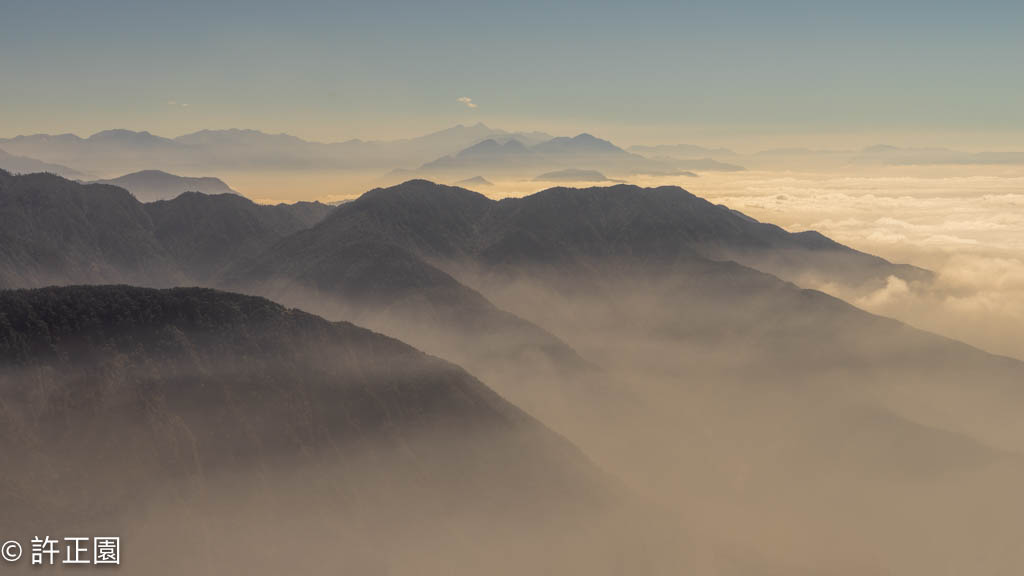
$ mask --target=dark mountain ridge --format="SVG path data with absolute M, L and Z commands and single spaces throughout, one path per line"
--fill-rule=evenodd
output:
M 500 143 L 494 139 L 487 139 L 461 151 L 455 156 L 458 158 L 464 158 L 476 156 L 502 156 L 518 154 L 530 154 L 529 149 L 517 140 L 510 139 L 503 143 Z
M 536 373 L 590 371 L 588 365 L 566 344 L 541 328 L 503 310 L 435 264 L 422 250 L 412 248 L 422 240 L 453 254 L 468 249 L 459 243 L 472 234 L 467 228 L 475 225 L 473 215 L 487 209 L 491 201 L 479 194 L 464 195 L 461 189 L 438 189 L 441 195 L 451 194 L 445 202 L 421 203 L 422 195 L 411 189 L 396 195 L 383 190 L 370 191 L 355 201 L 362 205 L 358 215 L 335 224 L 321 224 L 289 236 L 250 261 L 241 262 L 225 271 L 220 285 L 233 290 L 255 293 L 333 318 L 344 318 L 395 336 L 432 353 L 451 359 L 493 382 L 497 373 L 518 375 L 515 379 L 528 387 L 543 381 Z M 396 221 L 421 222 L 425 228 L 392 226 Z
M 230 194 L 210 195 L 197 192 L 187 192 L 171 200 L 147 204 L 145 208 L 154 223 L 154 235 L 181 267 L 196 281 L 209 284 L 228 264 L 253 257 L 279 239 L 311 226 L 323 218 L 332 208 L 318 203 L 299 203 L 288 205 L 259 205 L 239 196 Z
M 469 369 L 489 368 L 520 372 L 550 365 L 557 370 L 586 370 L 586 363 L 568 346 L 544 330 L 494 306 L 477 291 L 462 284 L 446 272 L 366 226 L 337 231 L 317 228 L 308 234 L 299 234 L 334 208 L 312 203 L 271 206 L 259 205 L 237 195 L 183 194 L 171 200 L 142 204 L 121 188 L 99 184 L 85 185 L 48 175 L 14 176 L 0 174 L 0 214 L 13 225 L 0 232 L 0 287 L 34 287 L 57 284 L 128 282 L 151 287 L 190 285 L 214 286 L 263 295 L 330 317 L 356 321 L 457 361 L 469 360 L 468 350 L 479 351 Z M 437 226 L 456 225 L 441 209 L 434 213 Z
M 346 323 L 334 323 L 257 298 L 202 289 L 155 290 L 121 286 L 73 286 L 0 292 L 0 462 L 6 471 L 0 483 L 1 529 L 11 535 L 59 524 L 66 530 L 104 529 L 127 535 L 124 568 L 147 573 L 222 573 L 226 569 L 263 570 L 304 562 L 323 565 L 322 546 L 344 554 L 346 565 L 364 571 L 387 560 L 409 569 L 434 555 L 457 552 L 456 543 L 486 545 L 503 535 L 524 544 L 533 537 L 516 531 L 538 515 L 568 531 L 580 510 L 599 510 L 612 497 L 613 486 L 573 447 L 456 366 L 428 356 L 397 341 Z M 201 546 L 207 529 L 220 533 L 215 554 Z M 455 554 L 447 560 L 450 570 L 471 561 Z M 561 539 L 555 531 L 544 530 L 546 538 Z M 401 561 L 400 548 L 413 557 Z
M 509 263 L 520 253 L 563 260 L 578 252 L 590 253 L 596 257 L 630 253 L 643 258 L 695 255 L 715 260 L 732 259 L 791 280 L 812 273 L 847 282 L 884 285 L 887 276 L 896 275 L 909 281 L 928 280 L 931 274 L 916 267 L 894 264 L 836 243 L 815 231 L 791 233 L 773 225 L 762 223 L 726 207 L 715 205 L 678 187 L 643 188 L 628 185 L 579 189 L 556 187 L 524 197 L 494 201 L 468 190 L 415 180 L 393 187 L 371 191 L 332 214 L 321 226 L 369 233 L 368 226 L 386 234 L 391 241 L 430 257 L 459 258 L 468 256 L 495 263 Z
M 141 285 L 156 285 L 183 281 L 185 277 L 164 248 L 153 235 L 153 224 L 143 205 L 122 188 L 102 184 L 84 185 L 49 174 L 13 175 L 0 171 L 0 220 L 5 224 L 0 230 L 0 287 L 27 287 L 74 282 L 102 282 L 114 279 Z
M 143 204 L 123 188 L 102 184 L 81 184 L 50 174 L 13 175 L 0 170 L 0 218 L 5 224 L 0 231 L 0 287 L 34 287 L 52 284 L 126 282 L 146 286 L 165 286 L 210 281 L 222 268 L 240 258 L 251 257 L 286 236 L 318 221 L 333 208 L 319 203 L 299 203 L 291 205 L 259 205 L 236 195 L 182 194 L 173 200 Z

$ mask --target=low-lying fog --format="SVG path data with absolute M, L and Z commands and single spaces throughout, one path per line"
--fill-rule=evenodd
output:
M 436 323 L 361 317 L 358 321 L 465 366 L 508 399 L 564 435 L 638 497 L 679 522 L 676 533 L 659 527 L 632 534 L 642 541 L 666 538 L 700 574 L 907 574 L 1014 573 L 1024 567 L 1024 558 L 1012 543 L 1024 517 L 1014 486 L 1024 480 L 1024 427 L 1021 422 L 1020 366 L 863 314 L 829 298 L 800 293 L 761 275 L 722 265 L 686 261 L 580 260 L 573 269 L 529 260 L 492 267 L 441 260 L 437 264 L 499 306 L 552 332 L 600 370 L 569 375 L 546 369 L 538 359 L 512 371 L 490 359 L 495 341 L 447 341 Z M 1018 331 L 1008 313 L 984 306 L 986 295 L 1013 287 L 990 275 L 956 285 L 949 277 L 972 279 L 956 262 L 983 263 L 1012 258 L 1012 244 L 976 235 L 984 250 L 970 251 L 951 243 L 930 246 L 924 231 L 879 251 L 870 244 L 873 223 L 900 216 L 924 229 L 950 229 L 930 236 L 970 237 L 954 229 L 968 207 L 985 203 L 993 196 L 1012 203 L 1014 180 L 978 177 L 972 197 L 954 193 L 951 181 L 906 176 L 865 178 L 752 174 L 699 177 L 670 183 L 790 229 L 816 228 L 854 247 L 937 270 L 940 286 L 917 295 L 909 284 L 903 298 L 921 307 L 921 323 L 898 305 L 894 279 L 883 292 L 851 296 L 852 303 L 992 348 L 1018 345 L 1008 336 L 990 335 L 992 346 L 977 340 L 986 326 Z M 282 293 L 282 301 L 331 317 L 338 313 L 313 295 Z M 498 196 L 536 191 L 538 183 L 500 182 L 483 193 Z M 975 302 L 986 314 L 970 325 L 958 321 L 955 299 Z M 783 195 L 796 205 L 784 220 L 777 211 Z M 865 225 L 827 226 L 853 217 Z M 977 216 L 999 221 L 998 207 Z M 929 300 L 940 304 L 925 316 Z M 842 287 L 820 286 L 841 295 Z
M 559 524 L 552 503 L 538 497 L 566 458 L 531 460 L 534 448 L 477 432 L 433 437 L 401 426 L 401 416 L 445 403 L 397 392 L 393 380 L 372 382 L 369 406 L 383 406 L 383 431 L 395 431 L 394 450 L 354 450 L 330 439 L 286 466 L 269 456 L 193 486 L 197 497 L 156 499 L 122 530 L 138 539 L 127 549 L 171 572 L 238 573 L 321 572 L 324 568 L 371 574 L 569 573 L 822 574 L 1015 574 L 1024 569 L 1024 556 L 1017 542 L 1024 527 L 1024 429 L 1020 366 L 860 313 L 825 296 L 804 294 L 761 274 L 703 260 L 618 259 L 604 255 L 566 267 L 528 258 L 489 268 L 483 260 L 438 259 L 437 265 L 493 303 L 559 338 L 585 361 L 583 366 L 535 351 L 510 356 L 523 334 L 475 325 L 477 309 L 467 309 L 464 327 L 454 326 L 429 305 L 431 296 L 345 309 L 345 295 L 296 283 L 268 297 L 333 320 L 350 319 L 463 366 L 499 394 L 581 449 L 602 481 L 611 481 L 614 504 L 607 514 L 570 514 Z M 928 287 L 891 277 L 884 288 L 865 294 L 807 277 L 793 280 L 843 298 L 854 305 L 1003 354 L 1024 358 L 1024 174 L 994 171 L 967 175 L 911 167 L 870 174 L 749 172 L 670 178 L 631 178 L 644 186 L 671 184 L 789 230 L 815 229 L 853 248 L 936 271 L 938 280 Z M 262 382 L 251 413 L 227 402 L 226 414 L 193 418 L 210 426 L 207 443 L 182 440 L 179 446 L 245 448 L 261 455 L 278 440 L 274 421 L 259 435 L 260 415 L 280 414 L 288 426 L 317 407 L 331 408 L 323 423 L 344 422 L 353 402 L 294 401 L 293 387 L 314 377 L 291 369 L 316 364 L 301 355 L 277 381 L 265 353 L 244 357 L 235 387 L 242 391 Z M 160 368 L 151 379 L 177 395 L 194 383 L 204 398 L 234 398 L 229 380 L 211 370 L 199 381 L 172 360 L 160 364 L 140 355 L 140 370 Z M 36 475 L 0 477 L 0 494 L 17 495 L 53 476 L 47 459 L 63 463 L 59 453 L 37 451 L 44 467 L 17 452 L 0 453 L 0 462 Z M 50 371 L 0 378 L 0 391 L 52 396 Z M 0 405 L 0 427 L 27 433 L 0 435 L 0 446 L 38 436 L 8 405 Z M 179 427 L 191 414 L 183 410 L 137 428 L 192 438 L 201 428 Z M 519 196 L 556 184 L 502 180 L 477 191 L 493 197 Z M 98 384 L 124 382 L 123 358 L 101 356 Z M 146 546 L 165 540 L 177 545 L 208 547 L 195 557 Z M 194 346 L 206 366 L 228 366 L 218 347 Z M 479 397 L 454 395 L 456 406 L 479 407 Z M 267 334 L 292 342 L 285 334 L 254 327 L 238 333 Z M 492 513 L 499 494 L 515 514 Z M 423 374 L 415 373 L 409 390 L 423 390 Z M 18 518 L 10 511 L 0 519 L 3 528 Z M 239 432 L 224 441 L 220 428 Z M 134 461 L 149 453 L 142 442 Z M 318 356 L 338 361 L 334 349 Z M 234 560 L 254 546 L 244 563 Z M 74 369 L 53 373 L 71 379 Z

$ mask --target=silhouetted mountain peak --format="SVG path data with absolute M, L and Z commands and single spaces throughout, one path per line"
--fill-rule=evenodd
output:
M 901 148 L 892 145 L 882 144 L 868 146 L 862 149 L 862 153 L 886 153 L 893 152 L 901 150 Z
M 222 203 L 226 205 L 240 206 L 259 205 L 244 197 L 236 194 L 226 193 L 209 193 L 198 191 L 185 191 L 172 199 L 160 200 L 153 203 L 166 203 L 177 202 L 183 204 L 201 202 L 215 202 Z
M 460 215 L 470 214 L 477 217 L 494 202 L 482 194 L 461 187 L 438 184 L 424 179 L 414 179 L 392 187 L 372 189 L 355 200 L 342 206 L 327 219 L 343 218 L 354 211 L 371 210 L 387 218 L 399 213 L 405 213 L 417 221 L 433 216 L 439 222 L 444 222 Z
M 146 138 L 154 136 L 147 131 L 133 131 L 125 129 L 110 129 L 97 132 L 87 138 L 97 140 L 116 138 L 135 137 L 141 137 Z
M 164 144 L 174 142 L 169 139 L 154 135 L 147 131 L 134 131 L 123 129 L 112 129 L 95 133 L 87 138 L 86 141 L 93 142 L 102 142 L 122 145 L 141 146 L 148 146 Z
M 488 138 L 459 152 L 456 158 L 465 158 L 491 156 L 497 156 L 513 154 L 524 154 L 530 151 L 520 142 L 514 139 L 510 139 L 500 144 L 496 139 Z
M 461 201 L 469 199 L 491 202 L 487 197 L 479 193 L 460 187 L 440 184 L 424 179 L 412 179 L 395 186 L 371 189 L 353 202 L 387 199 L 402 202 L 408 201 L 417 202 L 425 200 L 433 202 Z
M 114 179 L 98 181 L 100 183 L 115 185 L 127 189 L 141 201 L 148 202 L 173 198 L 186 191 L 196 191 L 211 194 L 239 194 L 218 178 L 212 177 L 185 177 L 172 174 L 159 170 L 150 169 L 131 173 Z
M 705 202 L 680 186 L 664 186 L 653 188 L 648 188 L 626 183 L 621 183 L 608 186 L 595 186 L 583 188 L 560 186 L 549 188 L 522 198 L 523 202 L 557 202 L 561 199 L 567 198 L 588 203 L 632 203 L 638 206 L 655 199 L 669 199 L 676 197 Z
M 494 184 L 482 176 L 477 175 L 457 182 L 454 185 L 462 187 L 471 186 L 491 186 Z
M 587 133 L 582 133 L 574 137 L 557 137 L 534 146 L 534 150 L 551 154 L 628 154 L 625 151 L 609 141 L 601 139 Z
M 488 138 L 463 150 L 458 153 L 458 157 L 488 152 L 498 149 L 500 146 L 495 139 Z
M 465 125 L 460 123 L 448 128 L 433 132 L 418 138 L 430 140 L 454 136 L 487 137 L 498 134 L 503 134 L 504 131 L 491 128 L 479 121 L 478 123 L 470 125 Z
M 589 170 L 571 168 L 548 172 L 541 174 L 534 178 L 534 181 L 538 181 L 595 182 L 602 182 L 611 181 L 604 174 L 596 170 Z

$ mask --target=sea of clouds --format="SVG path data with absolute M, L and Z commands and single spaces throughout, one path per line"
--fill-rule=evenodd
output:
M 994 353 L 1024 358 L 1024 175 L 1012 173 L 965 175 L 936 174 L 919 171 L 894 174 L 854 175 L 755 172 L 709 177 L 686 183 L 691 192 L 793 231 L 815 229 L 848 246 L 898 262 L 913 264 L 935 271 L 935 282 L 926 285 L 910 284 L 899 277 L 890 277 L 885 287 L 869 294 L 853 293 L 842 285 L 826 284 L 807 286 L 829 292 L 871 312 L 900 319 L 912 325 L 964 341 Z

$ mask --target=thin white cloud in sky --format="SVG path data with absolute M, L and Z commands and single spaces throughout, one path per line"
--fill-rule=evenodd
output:
M 458 98 L 457 97 L 457 101 L 465 105 L 470 109 L 474 109 L 478 107 L 476 103 L 473 102 L 471 98 L 463 96 Z

